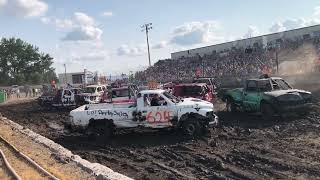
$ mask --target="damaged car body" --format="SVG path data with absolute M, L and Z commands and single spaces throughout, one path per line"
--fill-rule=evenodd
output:
M 258 79 L 248 79 L 245 84 L 245 88 L 238 88 L 227 91 L 223 99 L 226 101 L 226 107 L 227 111 L 232 112 L 239 110 L 250 112 L 261 112 L 263 118 L 269 119 L 276 115 L 283 116 L 287 114 L 293 114 L 297 112 L 306 112 L 311 103 L 312 96 L 311 92 L 306 91 L 292 88 L 286 81 L 281 78 L 277 77 L 266 77 Z
M 199 99 L 192 98 L 188 98 L 181 100 L 172 95 L 164 90 L 143 90 L 137 96 L 136 103 L 132 105 L 127 103 L 121 104 L 90 104 L 82 106 L 70 112 L 70 124 L 73 129 L 82 129 L 91 130 L 100 135 L 110 135 L 115 129 L 141 127 L 157 129 L 168 128 L 176 128 L 183 129 L 186 135 L 193 136 L 199 135 L 210 127 L 216 126 L 218 122 L 218 119 L 214 112 L 213 104 Z M 154 98 L 158 98 L 159 102 L 159 105 L 152 104 Z

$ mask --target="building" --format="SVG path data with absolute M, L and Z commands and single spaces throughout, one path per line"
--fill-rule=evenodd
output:
M 65 73 L 58 74 L 58 76 L 60 84 L 70 84 L 76 86 L 88 84 L 94 84 L 99 79 L 95 78 L 97 76 L 97 72 L 95 73 L 89 72 L 91 71 L 84 70 L 83 72 Z
M 69 73 L 63 74 L 65 73 L 59 74 L 58 73 L 59 82 L 62 84 L 68 84 L 79 85 L 84 84 L 84 72 L 77 72 L 73 73 Z
M 260 46 L 266 47 L 271 46 L 276 47 L 278 42 L 279 44 L 283 39 L 293 40 L 302 39 L 306 39 L 316 37 L 320 37 L 320 25 L 314 25 L 316 26 L 311 26 L 292 30 L 264 35 L 250 38 L 223 43 L 209 46 L 186 50 L 177 52 L 171 53 L 171 59 L 178 59 L 182 57 L 192 57 L 198 55 L 202 56 L 205 54 L 219 53 L 230 49 L 234 47 L 237 48 L 242 48 L 253 47 L 257 45 L 262 45 Z

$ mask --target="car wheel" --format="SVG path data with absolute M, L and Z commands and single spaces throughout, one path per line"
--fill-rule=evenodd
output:
M 227 112 L 236 112 L 237 110 L 236 106 L 234 102 L 231 98 L 227 98 L 226 101 L 226 108 Z
M 102 140 L 103 139 L 107 139 L 111 137 L 114 133 L 114 128 L 112 124 L 110 123 L 106 123 L 101 122 L 97 123 L 93 123 L 93 124 L 89 126 L 88 131 L 89 136 L 95 138 Z
M 201 129 L 199 122 L 190 120 L 189 120 L 185 122 L 184 122 L 182 127 L 183 129 L 184 134 L 189 137 L 192 137 L 200 135 Z
M 262 103 L 261 106 L 261 110 L 262 118 L 265 120 L 270 120 L 274 117 L 275 113 L 274 109 L 273 108 L 270 104 L 266 103 Z

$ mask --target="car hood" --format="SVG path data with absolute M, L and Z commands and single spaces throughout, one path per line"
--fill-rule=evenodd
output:
M 213 104 L 209 102 L 199 99 L 193 98 L 184 98 L 181 102 L 177 104 L 178 106 L 189 107 L 196 108 L 194 107 L 205 108 L 213 109 Z
M 269 92 L 265 92 L 264 94 L 276 97 L 286 94 L 298 93 L 302 93 L 311 94 L 311 92 L 303 90 L 295 89 L 290 89 L 288 90 L 278 90 Z
M 78 94 L 78 96 L 94 96 L 98 94 L 95 93 L 80 93 L 82 94 Z

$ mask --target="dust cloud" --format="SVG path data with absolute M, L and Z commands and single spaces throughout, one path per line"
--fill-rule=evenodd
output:
M 279 76 L 298 75 L 307 74 L 311 73 L 315 71 L 315 63 L 318 58 L 316 47 L 311 43 L 306 43 L 300 47 L 296 49 L 290 49 L 283 51 L 280 52 L 278 56 L 279 64 Z

